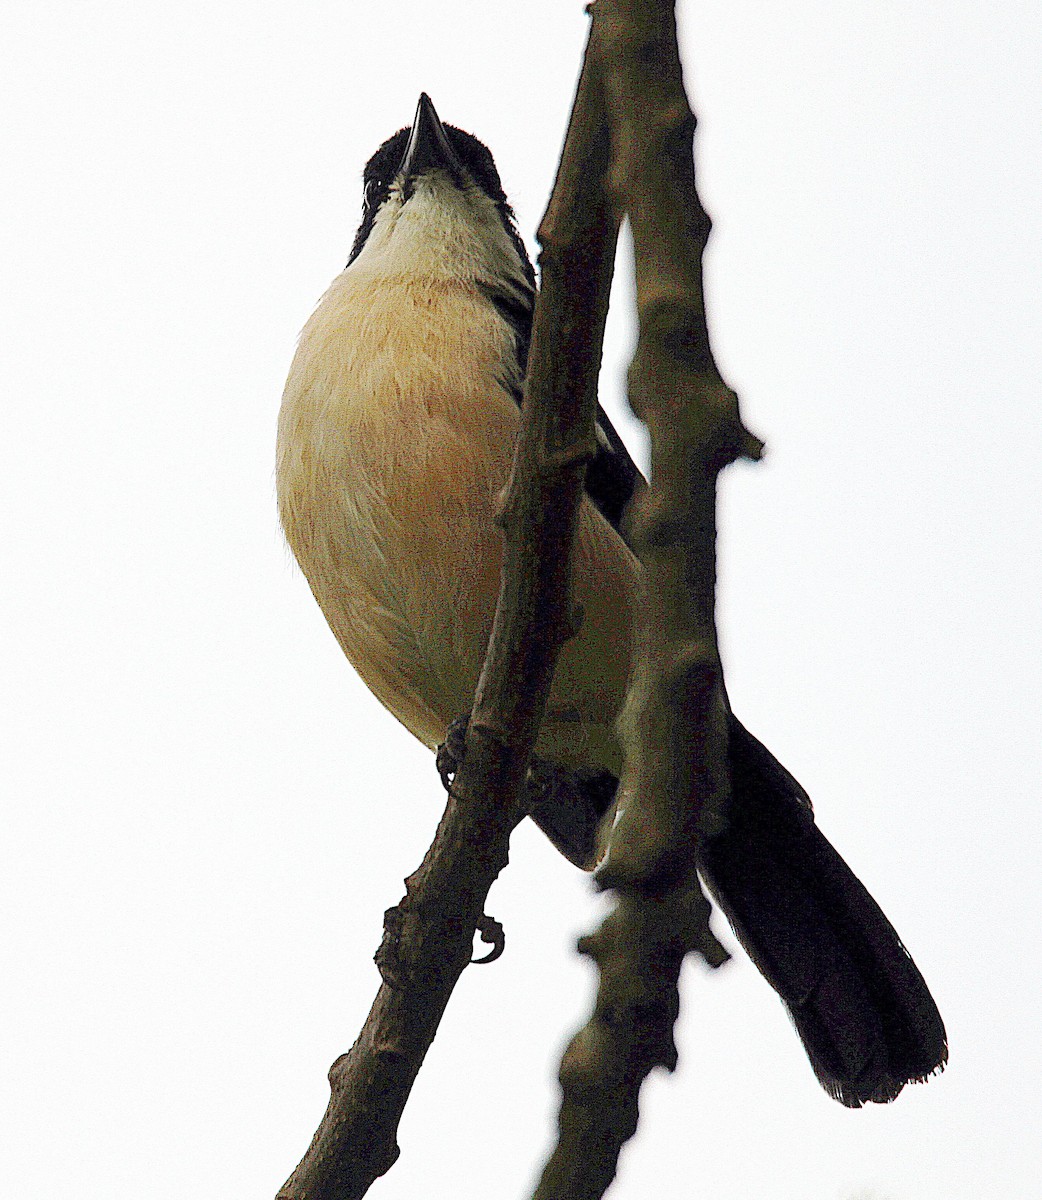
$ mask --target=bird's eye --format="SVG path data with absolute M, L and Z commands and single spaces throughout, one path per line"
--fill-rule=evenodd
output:
M 364 195 L 364 205 L 367 210 L 371 211 L 378 205 L 382 188 L 379 180 L 375 179 L 371 179 L 365 184 Z

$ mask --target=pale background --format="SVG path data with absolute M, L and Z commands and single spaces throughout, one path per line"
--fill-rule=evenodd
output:
M 492 146 L 529 244 L 548 191 L 586 30 L 578 0 L 277 3 L 6 2 L 1 13 L 2 215 L 4 843 L 0 865 L 0 1181 L 17 1200 L 270 1200 L 305 1149 L 327 1099 L 326 1068 L 351 1043 L 374 993 L 380 918 L 427 845 L 443 800 L 428 754 L 371 699 L 342 657 L 278 535 L 272 475 L 275 413 L 297 330 L 347 255 L 360 209 L 359 170 L 380 141 L 411 118 L 418 91 Z M 678 1073 L 645 1086 L 641 1132 L 625 1153 L 612 1200 L 965 1200 L 1038 1197 L 1040 1172 L 1039 561 L 1037 385 L 1042 347 L 1042 18 L 1036 3 L 684 2 L 685 69 L 701 121 L 697 149 L 702 195 L 717 224 L 707 267 L 715 351 L 770 457 L 729 471 L 722 487 L 720 622 L 735 709 L 812 791 L 823 827 L 884 905 L 932 986 L 951 1033 L 949 1072 L 888 1107 L 848 1113 L 820 1091 L 779 1003 L 741 954 L 718 975 L 686 969 Z M 523 1197 L 551 1138 L 557 1053 L 589 1006 L 591 976 L 571 948 L 599 911 L 586 881 L 525 827 L 489 908 L 507 927 L 506 958 L 465 974 L 401 1125 L 402 1160 L 371 1194 L 385 1200 Z M 616 415 L 631 328 L 622 280 L 602 385 Z

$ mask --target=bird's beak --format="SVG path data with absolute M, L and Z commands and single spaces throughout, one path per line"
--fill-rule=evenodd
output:
M 404 179 L 404 195 L 407 200 L 412 191 L 415 180 L 431 170 L 440 169 L 446 172 L 457 185 L 461 183 L 464 169 L 451 144 L 429 96 L 425 93 L 421 93 L 406 148 L 397 173 Z

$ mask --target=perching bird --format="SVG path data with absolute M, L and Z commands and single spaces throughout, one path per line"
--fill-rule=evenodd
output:
M 344 653 L 376 696 L 424 745 L 437 748 L 452 721 L 471 707 L 498 596 L 502 536 L 493 520 L 517 435 L 536 280 L 489 150 L 472 135 L 441 123 L 428 96 L 421 95 L 414 122 L 383 143 L 365 167 L 363 217 L 345 270 L 333 281 L 302 333 L 284 394 L 279 424 L 277 481 L 281 519 L 289 543 Z M 732 715 L 729 730 L 733 800 L 730 825 L 701 852 L 700 872 L 752 959 L 782 998 L 825 1090 L 847 1106 L 884 1102 L 943 1067 L 947 1057 L 945 1028 L 921 975 L 876 903 L 817 828 L 805 790 Z M 575 550 L 574 589 L 585 614 L 578 635 L 563 647 L 535 755 L 578 787 L 588 816 L 550 808 L 534 815 L 559 848 L 581 866 L 593 866 L 597 819 L 608 809 L 622 763 L 615 725 L 628 682 L 641 568 L 619 531 L 621 515 L 640 475 L 604 413 L 599 413 L 598 453 L 588 470 Z

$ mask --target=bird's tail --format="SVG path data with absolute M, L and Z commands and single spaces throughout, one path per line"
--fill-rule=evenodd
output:
M 750 957 L 784 1001 L 820 1082 L 831 1095 L 848 1107 L 893 1100 L 907 1083 L 921 1081 L 942 1069 L 947 1059 L 946 1033 L 939 1012 L 918 969 L 880 908 L 816 826 L 807 793 L 764 746 L 731 717 L 730 743 L 733 807 L 729 828 L 704 847 L 700 864 L 705 881 Z

